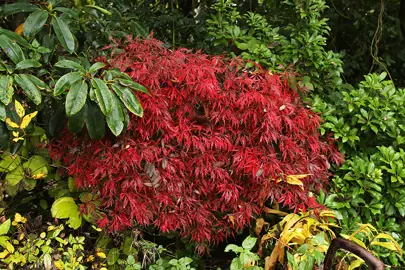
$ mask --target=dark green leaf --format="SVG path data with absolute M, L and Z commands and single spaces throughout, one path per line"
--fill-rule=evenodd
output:
M 21 70 L 35 67 L 39 67 L 42 65 L 38 61 L 30 59 L 26 59 L 28 60 L 24 60 L 18 63 L 15 68 L 18 70 Z
M 80 132 L 82 129 L 85 123 L 87 116 L 87 103 L 86 103 L 81 110 L 72 116 L 68 118 L 68 127 L 69 131 L 76 134 Z
M 116 94 L 112 94 L 112 98 L 113 104 L 111 113 L 106 117 L 106 119 L 108 126 L 114 135 L 117 136 L 123 131 L 124 125 L 123 121 L 124 121 L 123 109 L 119 100 L 115 95 Z
M 54 9 L 60 12 L 64 13 L 64 15 L 68 15 L 69 16 L 73 19 L 78 20 L 79 18 L 78 14 L 72 9 L 70 8 L 61 7 L 58 7 L 54 8 Z
M 62 61 L 58 61 L 55 65 L 56 67 L 72 69 L 85 71 L 83 70 L 85 70 L 83 66 L 76 62 L 69 60 L 60 60 Z
M 139 91 L 147 94 L 150 95 L 149 91 L 143 86 L 131 80 L 123 79 L 119 79 L 120 83 L 125 86 L 133 89 L 137 91 Z
M 112 94 L 103 80 L 97 78 L 93 78 L 91 82 L 94 89 L 95 95 L 101 110 L 102 111 L 104 115 L 108 115 L 111 112 L 112 108 Z
M 12 40 L 8 37 L 4 35 L 0 35 L 0 46 L 10 59 L 16 64 L 26 59 L 21 48 L 16 42 Z
M 89 72 L 92 73 L 106 66 L 107 65 L 101 62 L 96 62 L 98 63 L 94 63 L 89 69 Z
M 62 131 L 65 126 L 65 109 L 64 107 L 60 107 L 50 118 L 49 125 L 48 130 L 49 128 L 49 132 L 53 137 L 57 136 L 60 131 Z
M 29 48 L 32 46 L 22 37 L 16 33 L 12 31 L 5 29 L 0 29 L 0 34 L 3 34 L 10 38 L 11 40 L 15 40 L 16 42 L 22 46 Z
M 57 96 L 61 94 L 67 89 L 75 82 L 82 78 L 81 74 L 78 72 L 72 72 L 64 75 L 56 82 L 54 90 L 54 96 Z
M 66 105 L 65 103 L 66 113 L 68 117 L 69 117 L 79 112 L 82 108 L 86 102 L 88 91 L 88 86 L 86 82 L 84 81 L 76 81 L 72 86 L 66 97 Z
M 14 80 L 12 76 L 5 75 L 1 75 L 0 78 L 0 101 L 6 105 L 10 104 L 11 101 L 14 93 L 13 82 Z
M 15 75 L 14 80 L 15 78 L 16 83 L 22 88 L 24 92 L 27 96 L 30 99 L 37 105 L 39 105 L 42 101 L 42 96 L 40 90 L 30 79 L 26 74 L 18 74 L 20 75 Z
M 4 122 L 0 122 L 0 149 L 6 149 L 8 147 L 9 143 L 9 130 L 7 128 L 6 124 Z
M 35 11 L 29 15 L 24 24 L 24 28 L 23 32 L 25 37 L 30 38 L 34 36 L 42 29 L 46 22 L 48 18 L 48 12 L 40 9 Z
M 7 16 L 12 15 L 17 13 L 30 12 L 40 9 L 37 6 L 29 3 L 15 3 L 13 4 L 7 4 L 1 7 L 0 14 L 4 16 Z
M 117 95 L 128 109 L 130 111 L 136 115 L 140 117 L 144 116 L 143 115 L 143 108 L 135 94 L 133 93 L 131 89 L 122 86 L 117 84 L 112 84 L 112 88 L 115 92 Z
M 105 130 L 105 124 L 104 117 L 102 113 L 96 103 L 92 102 L 89 102 L 88 105 L 87 117 L 86 121 L 86 125 L 90 138 L 95 139 L 100 139 L 104 136 Z
M 74 37 L 70 30 L 68 26 L 61 18 L 55 17 L 52 20 L 51 24 L 53 25 L 53 28 L 58 39 L 62 45 L 69 53 L 73 53 L 75 49 L 75 42 Z

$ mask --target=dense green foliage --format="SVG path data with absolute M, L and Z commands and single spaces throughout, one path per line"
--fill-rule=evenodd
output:
M 88 267 L 118 269 L 194 269 L 198 267 L 192 244 L 176 239 L 176 255 L 140 237 L 144 232 L 135 230 L 112 235 L 97 228 L 94 223 L 103 213 L 98 194 L 78 190 L 73 179 L 65 176 L 60 164 L 49 157 L 45 147 L 64 127 L 66 120 L 69 131 L 77 135 L 98 139 L 104 136 L 118 136 L 127 129 L 130 113 L 143 117 L 143 108 L 134 91 L 141 95 L 150 93 L 124 73 L 96 60 L 116 49 L 109 41 L 130 35 L 145 38 L 151 33 L 171 48 L 182 47 L 247 60 L 245 68 L 251 72 L 259 65 L 286 78 L 291 88 L 298 91 L 312 110 L 320 114 L 324 121 L 319 132 L 326 137 L 334 137 L 346 160 L 341 167 L 333 166 L 329 169 L 333 176 L 327 190 L 315 191 L 318 202 L 333 210 L 333 221 L 310 216 L 304 218 L 330 227 L 333 232 L 368 248 L 385 263 L 396 266 L 405 266 L 401 251 L 404 246 L 405 228 L 403 221 L 405 217 L 405 90 L 403 41 L 397 17 L 400 1 L 300 0 L 271 1 L 249 0 L 143 0 L 93 1 L 67 1 L 25 2 L 3 5 L 0 9 L 2 19 L 0 33 L 0 146 L 2 150 L 0 164 L 0 190 L 2 215 L 0 229 L 0 262 L 16 269 L 21 266 L 67 269 L 84 269 Z M 260 241 L 251 237 L 227 247 L 225 251 L 236 253 L 226 264 L 232 269 L 254 269 L 267 268 L 272 252 L 282 261 L 287 261 L 292 269 L 313 269 L 307 265 L 320 265 L 331 238 L 319 231 L 311 231 L 305 239 L 291 237 L 292 249 L 284 251 L 275 236 L 290 225 L 301 234 L 304 227 L 300 222 L 289 223 L 277 215 L 286 215 L 275 206 L 263 220 L 256 216 L 256 235 Z M 344 262 L 352 267 L 360 267 L 361 261 L 349 255 Z M 160 235 L 159 241 L 171 247 L 173 235 Z M 154 233 L 153 223 L 145 233 Z M 372 246 L 377 235 L 381 242 Z M 43 216 L 45 220 L 32 218 L 28 216 Z M 59 224 L 53 223 L 52 218 L 60 219 Z M 259 223 L 267 229 L 257 230 Z

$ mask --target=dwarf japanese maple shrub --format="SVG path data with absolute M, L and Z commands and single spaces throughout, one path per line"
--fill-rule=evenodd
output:
M 53 143 L 50 151 L 67 166 L 69 174 L 75 177 L 77 186 L 100 194 L 104 214 L 97 223 L 114 231 L 134 226 L 154 225 L 163 232 L 177 232 L 193 241 L 216 243 L 228 235 L 248 224 L 252 216 L 261 212 L 264 204 L 276 201 L 292 209 L 311 207 L 317 205 L 309 192 L 323 187 L 327 184 L 329 161 L 337 163 L 342 159 L 330 138 L 323 139 L 317 131 L 320 119 L 318 115 L 305 108 L 298 93 L 291 90 L 285 80 L 262 69 L 243 70 L 241 60 L 206 55 L 199 52 L 193 53 L 184 49 L 166 50 L 158 40 L 150 39 L 142 41 L 131 39 L 112 54 L 109 64 L 122 70 L 151 91 L 151 96 L 138 96 L 144 108 L 144 118 L 132 117 L 127 131 L 117 138 L 113 136 L 96 141 L 84 136 L 80 137 L 65 133 L 62 139 Z M 307 178 L 296 181 L 287 181 L 286 175 L 309 174 Z M 121 87 L 122 92 L 130 90 Z

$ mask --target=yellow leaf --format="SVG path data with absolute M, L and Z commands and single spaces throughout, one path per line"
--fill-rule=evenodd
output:
M 274 269 L 277 263 L 277 261 L 282 262 L 283 262 L 284 258 L 284 248 L 280 243 L 278 240 L 270 256 L 266 257 L 265 260 L 265 265 L 264 270 L 270 270 Z
M 298 179 L 304 178 L 300 176 L 303 176 L 301 175 L 289 175 L 288 177 L 287 175 L 286 181 L 288 184 L 293 185 L 297 185 L 301 187 L 301 189 L 303 189 L 304 191 L 304 186 L 302 181 Z
M 374 241 L 369 245 L 376 246 L 380 246 L 390 250 L 395 251 L 399 253 L 400 253 L 401 256 L 402 254 L 402 250 L 400 249 L 398 250 L 395 244 L 391 242 L 382 242 Z
M 6 250 L 4 250 L 4 251 L 0 253 L 0 259 L 4 259 L 8 254 L 11 254 Z
M 14 137 L 19 137 L 19 132 L 17 131 L 13 131 L 12 133 Z
M 19 128 L 19 125 L 13 122 L 10 118 L 6 118 L 6 124 L 13 128 Z
M 360 259 L 357 259 L 351 263 L 348 268 L 348 270 L 352 270 L 358 268 L 363 264 L 364 264 L 364 261 Z
M 18 238 L 20 242 L 24 237 L 26 235 L 23 233 L 21 233 Z
M 9 253 L 14 253 L 15 249 L 13 245 L 8 241 L 6 241 L 5 246 L 5 247 Z
M 44 232 L 43 231 L 40 235 L 40 238 L 44 239 L 46 237 L 46 233 Z
M 32 113 L 25 116 L 22 121 L 20 125 L 20 128 L 23 129 L 27 127 L 31 121 L 33 117 L 34 118 L 37 114 L 38 112 L 36 111 Z
M 24 139 L 23 137 L 19 137 L 17 138 L 13 138 L 13 142 L 17 142 L 21 140 L 25 140 Z
M 61 261 L 58 261 L 54 262 L 55 267 L 59 270 L 63 270 L 64 268 L 63 262 Z
M 101 251 L 100 251 L 96 253 L 97 256 L 101 258 L 106 258 L 106 254 Z
M 88 262 L 92 262 L 94 260 L 94 256 L 93 255 L 89 255 L 87 259 L 85 260 Z
M 21 214 L 17 213 L 15 215 L 14 221 L 21 223 L 26 223 L 27 221 L 27 219 L 26 218 L 21 216 Z
M 385 233 L 380 233 L 375 236 L 375 239 L 387 239 L 389 240 L 395 245 L 396 249 L 401 256 L 403 251 L 396 240 L 390 235 Z
M 24 23 L 20 24 L 15 30 L 15 33 L 19 35 L 22 35 L 24 28 Z
M 25 114 L 25 110 L 21 103 L 19 101 L 15 100 L 15 106 L 16 112 L 21 119 Z
M 39 179 L 43 178 L 48 174 L 42 173 L 37 173 L 39 174 L 32 175 L 31 178 L 35 179 Z

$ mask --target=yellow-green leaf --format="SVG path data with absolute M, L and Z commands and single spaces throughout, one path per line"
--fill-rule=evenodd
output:
M 25 116 L 24 117 L 20 125 L 21 130 L 22 129 L 25 129 L 29 124 L 33 118 L 37 115 L 38 112 L 36 111 L 34 112 L 29 114 Z
M 15 100 L 15 106 L 16 112 L 21 119 L 25 114 L 25 110 L 21 103 L 17 100 Z

